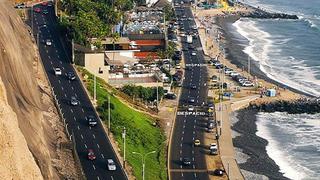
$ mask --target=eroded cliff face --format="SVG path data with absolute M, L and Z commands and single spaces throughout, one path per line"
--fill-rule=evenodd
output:
M 49 86 L 42 67 L 39 61 L 37 50 L 24 24 L 13 8 L 9 1 L 5 0 L 0 0 L 0 155 L 0 175 L 1 179 L 52 179 L 69 178 L 76 179 L 77 177 L 71 150 L 64 147 L 69 147 L 64 145 L 69 143 L 64 132 L 63 125 L 60 120 L 51 97 L 51 90 Z

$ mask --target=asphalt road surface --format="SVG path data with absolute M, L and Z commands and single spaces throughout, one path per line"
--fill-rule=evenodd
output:
M 91 103 L 78 78 L 74 81 L 69 81 L 65 74 L 68 72 L 73 72 L 73 69 L 60 40 L 57 28 L 57 20 L 55 16 L 53 7 L 35 5 L 33 9 L 40 8 L 42 12 L 32 12 L 33 14 L 34 37 L 37 39 L 37 34 L 39 31 L 39 49 L 44 67 L 58 100 L 62 112 L 67 124 L 68 130 L 75 138 L 77 152 L 85 175 L 87 179 L 118 180 L 127 179 L 119 161 L 117 158 L 109 140 L 104 131 L 100 121 L 98 121 L 98 125 L 94 127 L 89 127 L 86 117 L 90 115 L 97 116 Z M 107 159 L 114 159 L 117 168 L 116 171 L 108 171 L 107 166 Z M 88 149 L 93 149 L 97 159 L 92 161 L 87 158 Z M 72 96 L 76 97 L 80 102 L 79 106 L 70 106 L 70 100 Z M 53 68 L 60 67 L 62 70 L 62 76 L 55 76 Z M 45 41 L 48 39 L 52 40 L 52 46 L 46 46 Z M 48 14 L 43 14 L 43 9 L 48 9 Z
M 193 40 L 192 46 L 195 48 L 190 50 L 190 45 L 186 41 L 186 37 L 182 37 L 182 47 L 188 49 L 187 51 L 183 51 L 186 66 L 194 66 L 185 71 L 185 77 L 181 94 L 179 101 L 179 106 L 172 136 L 170 151 L 170 176 L 172 180 L 187 179 L 199 179 L 204 180 L 209 179 L 205 160 L 205 156 L 209 153 L 209 149 L 201 144 L 200 148 L 194 146 L 194 140 L 198 139 L 203 143 L 203 133 L 205 133 L 206 122 L 208 121 L 207 116 L 203 114 L 208 112 L 206 106 L 207 102 L 207 97 L 208 89 L 206 84 L 207 82 L 207 76 L 206 64 L 199 36 Z M 197 29 L 192 28 L 195 24 L 190 7 L 183 5 L 175 8 L 176 15 L 184 18 L 183 23 L 180 27 L 184 26 L 184 32 L 197 32 Z M 185 112 L 187 108 L 184 107 L 191 104 L 195 106 L 195 111 L 204 113 L 198 113 L 198 115 L 191 115 L 180 113 L 178 112 Z M 188 165 L 183 165 L 182 161 L 185 157 L 190 158 L 192 164 Z M 188 102 L 190 98 L 194 98 L 195 102 L 193 103 Z M 192 84 L 196 85 L 196 89 L 190 88 L 191 83 Z M 191 55 L 195 51 L 197 55 Z

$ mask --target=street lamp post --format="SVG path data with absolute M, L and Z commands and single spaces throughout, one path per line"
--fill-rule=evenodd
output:
M 149 152 L 143 155 L 143 154 L 136 152 L 131 152 L 134 154 L 140 155 L 142 159 L 142 172 L 143 180 L 145 180 L 145 160 L 147 155 L 151 154 L 156 153 L 156 151 L 152 151 L 150 152 Z

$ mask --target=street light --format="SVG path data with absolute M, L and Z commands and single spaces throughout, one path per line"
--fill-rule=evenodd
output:
M 144 155 L 140 154 L 142 153 L 134 152 L 131 153 L 135 154 L 140 155 L 142 159 L 142 172 L 143 180 L 145 180 L 145 160 L 147 155 L 151 154 L 156 153 L 156 151 L 153 151 L 149 152 Z

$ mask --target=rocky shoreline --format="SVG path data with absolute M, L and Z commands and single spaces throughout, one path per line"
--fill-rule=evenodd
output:
M 251 13 L 240 13 L 238 14 L 242 17 L 256 18 L 265 19 L 299 19 L 297 15 L 292 15 L 284 13 L 276 13 L 268 12 L 259 8 L 251 6 L 246 4 L 241 3 L 237 3 L 241 6 L 245 8 L 251 9 L 253 10 L 249 12 Z

